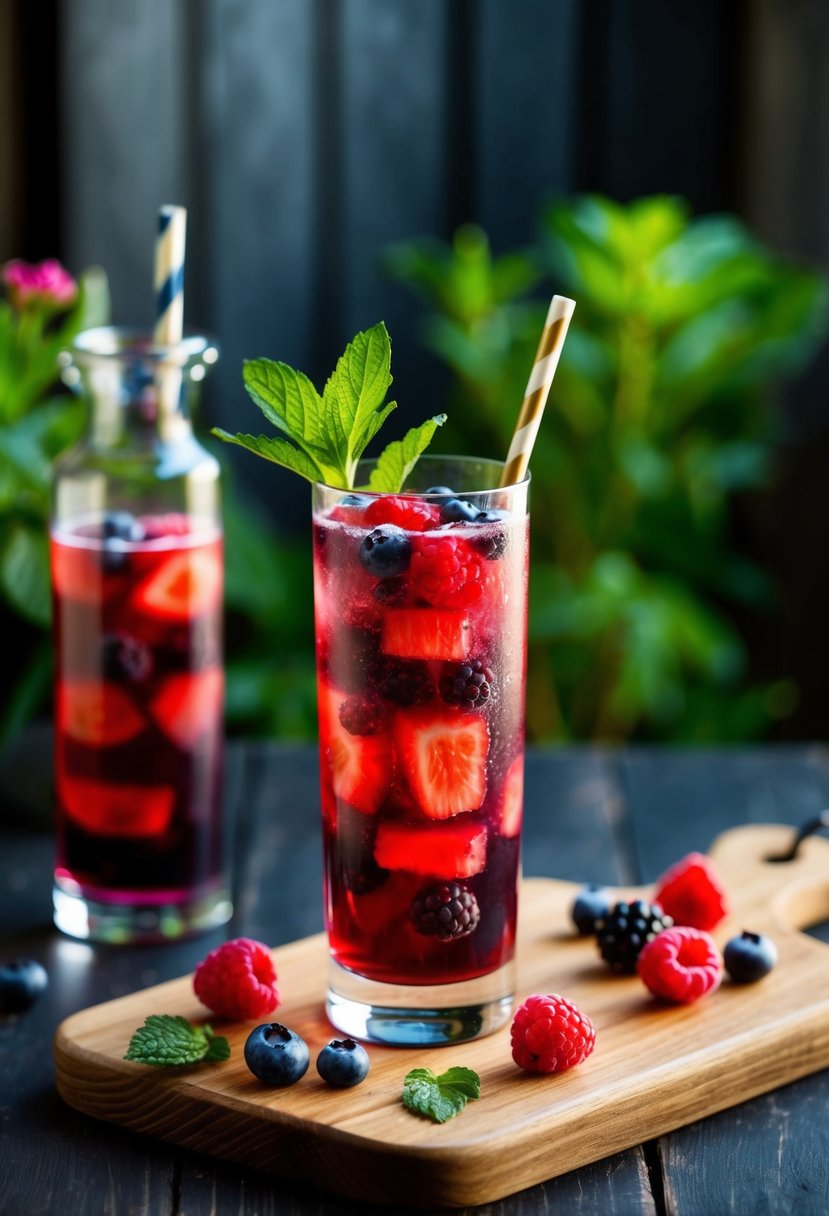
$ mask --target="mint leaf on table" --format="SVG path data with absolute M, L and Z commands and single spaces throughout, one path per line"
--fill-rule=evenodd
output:
M 480 1095 L 480 1077 L 472 1070 L 454 1066 L 438 1076 L 429 1068 L 415 1068 L 405 1076 L 402 1099 L 403 1103 L 411 1112 L 431 1118 L 434 1122 L 443 1123 L 460 1113 L 470 1099 L 478 1099 Z
M 144 1025 L 134 1032 L 124 1059 L 155 1066 L 180 1066 L 193 1064 L 201 1061 L 218 1062 L 230 1058 L 230 1047 L 226 1038 L 214 1035 L 209 1025 L 195 1026 L 182 1016 L 152 1015 L 145 1019 Z
M 369 487 L 370 491 L 396 493 L 401 489 L 420 456 L 429 444 L 437 428 L 446 421 L 446 415 L 442 414 L 429 419 L 418 427 L 410 429 L 402 440 L 390 442 L 379 457 L 369 479 Z
M 246 390 L 263 415 L 281 434 L 272 436 L 229 433 L 218 427 L 211 433 L 312 480 L 345 489 L 353 489 L 357 462 L 397 404 L 385 400 L 392 378 L 390 370 L 391 344 L 385 325 L 381 322 L 356 336 L 347 347 L 326 384 L 322 397 L 306 376 L 283 363 L 262 358 L 245 361 L 243 375 Z M 445 417 L 439 416 L 414 429 L 394 447 L 403 447 L 384 464 L 377 489 L 398 492 L 415 462 Z

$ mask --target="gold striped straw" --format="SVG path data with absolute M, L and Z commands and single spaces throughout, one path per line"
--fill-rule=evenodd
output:
M 553 295 L 530 375 L 506 460 L 501 480 L 501 486 L 514 485 L 525 477 L 540 423 L 571 319 L 576 305 L 574 300 L 558 295 Z
M 171 346 L 180 343 L 183 335 L 184 275 L 186 235 L 186 208 L 179 206 L 166 205 L 160 208 L 158 231 L 155 249 L 154 285 L 156 301 L 156 317 L 154 331 L 154 340 L 157 345 Z

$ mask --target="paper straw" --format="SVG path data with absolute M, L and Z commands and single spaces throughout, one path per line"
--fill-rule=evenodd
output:
M 558 295 L 553 295 L 530 375 L 503 471 L 501 486 L 513 485 L 525 477 L 540 423 L 575 306 L 574 300 Z
M 154 286 L 156 302 L 156 318 L 154 330 L 155 344 L 169 346 L 181 342 L 183 333 L 185 243 L 186 239 L 186 209 L 179 206 L 164 205 L 160 208 L 158 234 L 155 250 Z

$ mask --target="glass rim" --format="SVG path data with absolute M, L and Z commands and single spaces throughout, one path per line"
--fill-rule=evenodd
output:
M 323 480 L 312 483 L 314 488 L 335 494 L 359 494 L 368 498 L 403 497 L 439 502 L 447 497 L 445 492 L 427 493 L 423 491 L 402 490 L 397 492 L 365 489 L 356 486 L 351 490 L 339 486 L 333 486 Z M 435 453 L 426 452 L 418 458 L 415 468 L 427 463 L 453 464 L 463 466 L 481 465 L 491 467 L 493 471 L 503 471 L 507 461 L 489 457 Z M 458 496 L 465 497 L 472 495 L 489 495 L 514 490 L 531 483 L 531 474 L 529 469 L 520 480 L 503 485 L 497 484 L 456 491 Z M 357 470 L 370 469 L 376 465 L 376 457 L 363 457 L 357 463 Z
M 198 362 L 213 364 L 218 360 L 220 352 L 218 344 L 210 336 L 194 331 L 186 331 L 180 343 L 160 344 L 155 341 L 151 331 L 138 327 L 99 326 L 80 331 L 60 354 L 59 361 L 64 367 L 74 364 L 82 366 L 121 361 L 128 359 L 145 359 L 152 362 L 184 368 Z

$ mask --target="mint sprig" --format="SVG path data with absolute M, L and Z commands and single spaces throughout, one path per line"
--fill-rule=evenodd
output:
M 480 1079 L 477 1073 L 467 1068 L 453 1067 L 438 1076 L 429 1068 L 415 1068 L 405 1076 L 402 1099 L 403 1103 L 410 1111 L 427 1117 L 438 1123 L 443 1123 L 460 1113 L 470 1099 L 478 1099 L 480 1095 Z
M 284 363 L 263 358 L 245 361 L 243 378 L 246 390 L 263 415 L 282 434 L 270 435 L 231 434 L 218 427 L 211 433 L 312 480 L 340 488 L 353 490 L 358 460 L 397 404 L 385 400 L 391 382 L 391 342 L 383 321 L 356 335 L 339 359 L 321 397 L 307 376 Z M 379 458 L 371 480 L 371 490 L 398 493 L 418 458 L 447 416 L 439 415 L 409 431 L 403 440 L 390 444 Z
M 124 1059 L 155 1066 L 182 1066 L 202 1062 L 219 1062 L 230 1058 L 230 1047 L 226 1038 L 214 1035 L 209 1025 L 195 1026 L 182 1016 L 164 1015 L 151 1015 L 145 1019 L 144 1025 L 134 1032 Z

